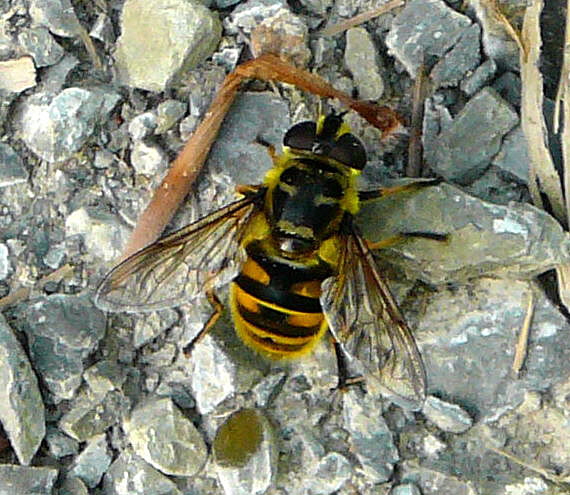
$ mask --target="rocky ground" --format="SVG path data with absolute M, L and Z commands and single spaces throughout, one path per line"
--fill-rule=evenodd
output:
M 567 314 L 546 293 L 545 272 L 570 259 L 570 239 L 552 216 L 529 205 L 527 144 L 520 125 L 521 94 L 517 46 L 485 12 L 485 3 L 417 0 L 334 35 L 322 30 L 378 6 L 365 0 L 215 0 L 201 4 L 194 0 L 9 0 L 0 5 L 0 363 L 0 493 L 24 495 L 326 494 L 523 495 L 568 493 L 570 465 L 570 356 Z M 410 123 L 413 80 L 424 61 L 432 84 L 425 105 L 423 139 L 426 174 L 444 179 L 443 185 L 365 206 L 358 221 L 367 237 L 374 241 L 403 230 L 449 233 L 447 244 L 417 239 L 377 254 L 413 330 L 427 366 L 429 397 L 421 412 L 412 413 L 357 388 L 338 394 L 332 349 L 324 343 L 308 358 L 282 366 L 266 362 L 239 343 L 226 314 L 188 360 L 181 351 L 210 315 L 205 300 L 149 314 L 104 314 L 91 302 L 94 287 L 120 253 L 137 218 L 177 152 L 201 120 L 226 73 L 251 56 L 249 44 L 271 46 L 281 29 L 279 43 L 295 59 L 348 93 L 390 105 Z M 291 123 L 316 117 L 322 102 L 290 86 L 249 83 L 233 106 L 192 194 L 170 228 L 176 228 L 231 200 L 235 184 L 258 183 L 272 162 L 258 138 L 278 146 Z M 365 144 L 370 158 L 361 186 L 371 187 L 400 179 L 405 173 L 409 132 L 385 140 L 355 114 L 346 117 Z M 555 88 L 561 7 L 552 1 L 546 22 L 545 88 L 550 98 Z M 517 340 L 531 299 L 534 305 L 527 357 L 520 373 L 511 371 Z M 516 26 L 526 2 L 513 0 L 502 7 Z M 557 160 L 559 143 L 553 135 L 550 145 Z

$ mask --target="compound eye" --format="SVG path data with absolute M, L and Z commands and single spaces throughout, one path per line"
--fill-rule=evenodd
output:
M 347 133 L 340 136 L 328 154 L 329 157 L 345 165 L 358 170 L 361 170 L 365 167 L 367 159 L 365 149 L 361 141 L 352 134 Z
M 295 125 L 286 132 L 283 142 L 285 146 L 296 149 L 307 151 L 312 151 L 316 138 L 316 123 L 312 121 L 306 121 Z

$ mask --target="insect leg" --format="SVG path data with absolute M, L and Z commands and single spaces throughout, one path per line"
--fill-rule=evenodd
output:
M 417 191 L 427 187 L 435 186 L 441 183 L 441 179 L 436 178 L 434 179 L 414 181 L 406 184 L 390 187 L 385 187 L 374 190 L 364 191 L 359 191 L 359 201 L 366 201 L 383 198 L 398 194 Z
M 223 306 L 213 289 L 207 289 L 206 294 L 208 300 L 212 306 L 214 311 L 203 327 L 195 337 L 183 349 L 184 354 L 186 357 L 190 357 L 195 345 L 199 343 L 211 329 L 219 319 L 223 311 Z
M 373 250 L 385 249 L 405 242 L 410 239 L 419 238 L 427 239 L 439 242 L 445 242 L 449 240 L 449 235 L 445 234 L 430 232 L 417 231 L 415 232 L 403 232 L 379 241 L 374 242 L 368 241 L 366 242 L 368 249 Z
M 263 137 L 257 136 L 255 142 L 258 144 L 265 147 L 267 152 L 269 155 L 272 161 L 275 162 L 278 155 L 275 146 L 262 138 Z
M 244 196 L 254 196 L 260 193 L 260 192 L 263 187 L 264 186 L 258 185 L 248 185 L 238 184 L 235 188 L 236 192 L 243 195 Z
M 344 390 L 353 385 L 357 384 L 361 384 L 365 381 L 363 376 L 359 374 L 353 374 L 350 369 L 350 365 L 345 352 L 340 343 L 332 336 L 332 340 L 337 364 L 338 382 L 337 389 Z

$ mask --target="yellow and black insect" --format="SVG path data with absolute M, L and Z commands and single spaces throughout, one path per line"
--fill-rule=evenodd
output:
M 354 359 L 363 370 L 365 378 L 378 385 L 380 390 L 405 407 L 418 408 L 424 400 L 426 381 L 422 360 L 413 337 L 373 259 L 370 249 L 392 245 L 394 238 L 371 245 L 359 233 L 353 221 L 362 201 L 419 187 L 415 185 L 360 192 L 356 188 L 356 180 L 366 163 L 366 152 L 361 142 L 352 134 L 340 115 L 334 113 L 315 122 L 304 122 L 294 125 L 284 136 L 284 152 L 280 155 L 272 154 L 274 163 L 261 185 L 240 187 L 242 198 L 146 247 L 118 265 L 108 274 L 97 289 L 96 304 L 104 310 L 134 312 L 156 310 L 178 305 L 206 293 L 216 311 L 189 348 L 209 330 L 222 309 L 214 291 L 219 286 L 230 282 L 230 304 L 235 328 L 243 342 L 262 355 L 275 360 L 294 358 L 309 353 L 328 331 L 333 340 L 339 368 L 339 385 L 345 385 L 349 379 L 347 360 Z M 409 236 L 439 237 L 431 234 L 413 233 L 398 235 L 396 240 Z

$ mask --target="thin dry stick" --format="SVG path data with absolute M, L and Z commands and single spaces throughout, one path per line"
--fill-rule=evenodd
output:
M 480 0 L 479 4 L 484 10 L 486 16 L 493 19 L 495 24 L 502 26 L 506 35 L 507 35 L 516 42 L 521 52 L 524 52 L 525 48 L 517 31 L 511 24 L 507 18 L 503 13 L 500 6 L 496 0 Z
M 405 0 L 392 0 L 377 8 L 357 15 L 345 21 L 327 26 L 320 31 L 321 36 L 333 36 L 377 17 L 405 4 Z
M 422 134 L 422 130 L 424 114 L 424 109 L 426 94 L 427 80 L 425 70 L 423 63 L 418 69 L 414 86 L 412 113 L 410 129 L 410 136 L 408 146 L 408 161 L 406 167 L 406 175 L 409 177 L 421 177 L 423 161 Z
M 373 125 L 388 134 L 398 129 L 402 125 L 396 113 L 387 107 L 382 107 L 366 102 L 355 100 L 337 90 L 317 75 L 295 67 L 273 55 L 266 54 L 238 66 L 234 72 L 228 75 L 206 114 L 205 118 L 187 142 L 182 151 L 174 161 L 167 175 L 156 190 L 151 201 L 139 218 L 122 256 L 122 260 L 156 240 L 185 198 L 202 167 L 219 130 L 220 126 L 232 103 L 243 80 L 253 78 L 268 81 L 275 81 L 288 83 L 323 97 L 337 99 L 360 114 Z
M 555 103 L 555 108 L 553 120 L 553 129 L 555 133 L 559 133 L 559 126 L 562 119 L 562 154 L 564 166 L 563 176 L 565 196 L 566 217 L 567 225 L 570 225 L 570 124 L 570 15 L 568 15 L 570 5 L 570 0 L 567 0 L 567 11 L 565 27 L 565 37 L 563 55 L 563 60 Z M 570 265 L 562 265 L 556 268 L 556 272 L 558 284 L 558 291 L 560 299 L 567 308 L 570 308 Z M 561 102 L 562 104 L 562 118 L 561 120 L 560 113 Z
M 558 475 L 544 468 L 531 464 L 527 462 L 515 455 L 505 450 L 497 448 L 493 446 L 489 446 L 488 449 L 498 454 L 523 467 L 541 475 L 547 480 L 552 482 L 558 485 L 562 485 L 566 486 L 568 483 L 566 477 Z
M 42 278 L 35 284 L 34 289 L 41 290 L 48 282 L 61 280 L 70 276 L 74 270 L 72 265 L 66 264 Z M 0 310 L 27 300 L 32 292 L 32 288 L 26 287 L 22 287 L 2 298 L 0 298 Z
M 95 46 L 88 33 L 86 29 L 78 22 L 78 35 L 85 47 L 94 65 L 97 70 L 103 70 L 103 65 L 97 53 Z
M 532 289 L 529 293 L 529 297 L 527 306 L 527 310 L 524 321 L 519 333 L 519 336 L 515 350 L 515 354 L 512 365 L 512 372 L 518 377 L 521 371 L 527 356 L 528 348 L 528 344 L 531 324 L 534 315 L 535 301 Z
M 566 216 L 567 223 L 570 225 L 570 125 L 570 9 L 570 0 L 567 0 L 567 11 L 565 27 L 565 36 L 562 65 L 556 97 L 553 127 L 555 133 L 558 133 L 560 121 L 560 105 L 562 100 L 563 109 L 562 116 L 563 123 L 561 140 L 564 168 L 564 181 Z
M 379 106 L 373 103 L 354 99 L 341 91 L 336 90 L 333 86 L 317 75 L 293 66 L 273 55 L 267 54 L 245 63 L 236 68 L 235 72 L 244 78 L 251 78 L 292 84 L 299 88 L 325 98 L 335 98 L 345 105 L 357 112 L 372 125 L 381 130 L 385 135 L 389 135 L 402 126 L 399 116 L 391 108 L 384 106 Z
M 521 77 L 522 83 L 521 124 L 527 140 L 529 156 L 529 188 L 534 204 L 544 209 L 544 205 L 540 196 L 539 183 L 543 193 L 548 197 L 554 215 L 561 223 L 565 223 L 566 217 L 564 203 L 560 181 L 547 145 L 548 135 L 543 113 L 543 80 L 539 69 L 541 49 L 540 24 L 540 15 L 543 5 L 542 0 L 534 0 L 527 8 L 525 13 L 521 38 L 524 49 L 521 53 Z
M 168 173 L 161 183 L 155 190 L 153 197 L 147 207 L 140 216 L 124 250 L 121 258 L 124 259 L 157 239 L 189 192 L 205 161 L 225 116 L 235 98 L 241 81 L 240 77 L 231 74 L 226 77 L 223 85 L 213 101 L 203 121 L 186 143 L 182 150 L 172 163 Z

